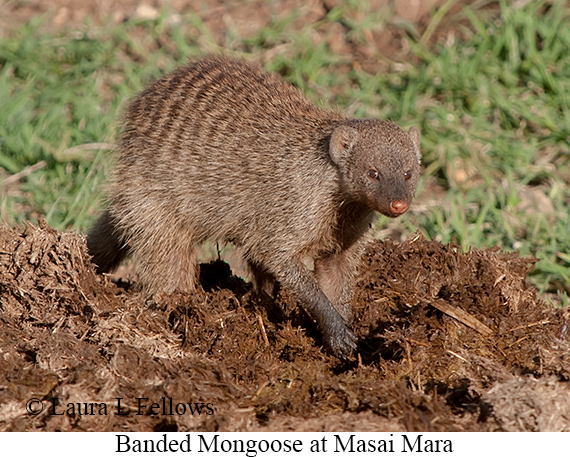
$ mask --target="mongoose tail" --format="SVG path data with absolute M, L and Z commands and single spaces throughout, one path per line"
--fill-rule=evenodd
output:
M 98 273 L 106 273 L 115 269 L 128 254 L 128 250 L 122 242 L 114 221 L 107 209 L 99 218 L 88 234 L 87 239 L 88 252 L 92 257 L 92 262 L 96 265 Z

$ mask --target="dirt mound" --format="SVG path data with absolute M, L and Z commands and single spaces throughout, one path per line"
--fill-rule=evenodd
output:
M 534 261 L 494 250 L 463 252 L 456 246 L 427 241 L 419 237 L 406 243 L 374 242 L 367 248 L 356 292 L 354 330 L 360 339 L 358 361 L 342 362 L 321 350 L 319 334 L 305 312 L 283 292 L 274 303 L 263 303 L 221 261 L 202 266 L 201 280 L 205 289 L 189 296 L 177 295 L 162 303 L 144 299 L 130 283 L 115 283 L 94 273 L 81 235 L 57 232 L 45 225 L 0 229 L 0 430 L 44 430 L 141 431 L 162 430 L 274 430 L 386 431 L 511 430 L 570 431 L 570 359 L 567 311 L 554 310 L 538 300 L 535 292 L 524 280 Z

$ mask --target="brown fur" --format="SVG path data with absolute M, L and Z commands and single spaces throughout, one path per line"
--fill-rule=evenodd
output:
M 242 248 L 259 289 L 271 290 L 275 280 L 297 297 L 316 320 L 329 348 L 338 355 L 349 355 L 355 347 L 355 338 L 345 325 L 350 319 L 351 284 L 374 210 L 395 218 L 407 210 L 415 193 L 419 171 L 419 132 L 412 128 L 408 134 L 393 123 L 377 120 L 349 120 L 338 112 L 323 110 L 308 102 L 295 88 L 243 61 L 222 57 L 209 57 L 180 68 L 149 86 L 134 101 L 125 114 L 119 161 L 110 189 L 110 206 L 88 236 L 89 250 L 100 271 L 110 271 L 129 253 L 133 256 L 143 288 L 150 294 L 193 290 L 196 280 L 195 243 L 208 239 L 232 242 Z M 315 272 L 308 270 L 302 261 L 307 255 L 315 259 Z

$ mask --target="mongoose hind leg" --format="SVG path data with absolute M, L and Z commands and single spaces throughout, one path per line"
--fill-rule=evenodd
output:
M 249 259 L 247 262 L 249 268 L 252 275 L 252 281 L 256 290 L 258 294 L 265 294 L 269 297 L 273 299 L 277 296 L 278 286 L 274 276 L 268 272 L 265 268 L 258 263 Z
M 178 236 L 179 237 L 163 237 L 157 240 L 141 238 L 135 238 L 131 239 L 134 260 L 136 268 L 143 290 L 149 295 L 158 296 L 175 292 L 190 292 L 194 290 L 197 282 L 197 267 L 195 251 L 193 243 L 186 238 Z

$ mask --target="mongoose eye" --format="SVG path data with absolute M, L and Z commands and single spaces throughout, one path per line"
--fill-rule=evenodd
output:
M 379 171 L 373 168 L 371 169 L 369 169 L 367 173 L 368 177 L 372 180 L 379 180 L 380 176 Z
M 411 170 L 407 170 L 404 174 L 404 178 L 405 180 L 409 180 L 412 176 L 412 172 Z

